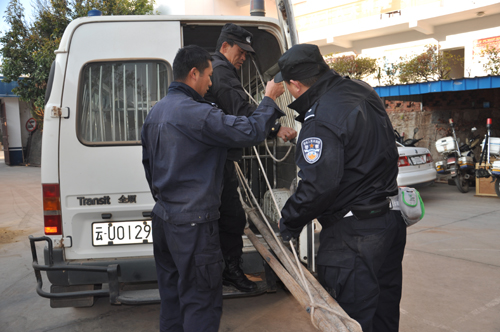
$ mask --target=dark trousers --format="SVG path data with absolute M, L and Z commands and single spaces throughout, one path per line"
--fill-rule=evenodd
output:
M 320 235 L 320 246 L 317 259 L 319 281 L 349 315 L 360 323 L 364 332 L 393 332 L 399 330 L 400 304 L 402 285 L 402 262 L 406 240 L 406 226 L 399 211 L 391 211 L 380 217 L 362 220 L 358 220 L 354 217 L 344 218 L 329 225 L 327 220 L 320 220 L 324 228 Z
M 219 226 L 220 244 L 223 255 L 225 258 L 230 257 L 240 257 L 242 254 L 243 242 L 242 237 L 246 223 L 246 216 L 241 204 L 237 190 L 238 186 L 238 182 L 234 164 L 234 162 L 230 160 L 226 160 L 224 171 L 223 189 L 221 199 Z
M 222 282 L 223 258 L 220 250 L 217 221 L 187 224 L 173 224 L 152 215 L 154 254 L 161 300 L 160 327 L 160 332 L 218 332 L 222 310 Z

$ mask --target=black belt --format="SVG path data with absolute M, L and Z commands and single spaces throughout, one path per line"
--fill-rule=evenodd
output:
M 390 209 L 390 199 L 386 199 L 378 203 L 371 205 L 356 205 L 351 207 L 350 209 L 348 208 L 343 209 L 331 215 L 321 218 L 320 222 L 323 228 L 324 229 L 330 227 L 340 220 L 346 217 L 354 216 L 359 220 L 367 219 L 379 217 L 385 215 Z
M 382 202 L 370 205 L 356 206 L 352 206 L 350 212 L 359 220 L 374 218 L 382 216 L 386 214 L 390 209 L 390 200 L 387 199 Z

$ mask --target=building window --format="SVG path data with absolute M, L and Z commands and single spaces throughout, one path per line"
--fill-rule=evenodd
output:
M 78 123 L 78 136 L 81 142 L 86 145 L 133 144 L 140 144 L 140 132 L 145 119 L 152 106 L 167 94 L 168 86 L 170 82 L 171 72 L 170 66 L 162 61 L 137 61 L 135 62 L 104 62 L 87 64 L 83 69 L 81 77 L 77 119 Z

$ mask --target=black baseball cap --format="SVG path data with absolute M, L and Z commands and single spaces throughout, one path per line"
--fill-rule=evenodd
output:
M 284 80 L 288 81 L 291 80 L 299 80 L 308 78 L 329 70 L 329 68 L 322 56 L 317 45 L 305 44 L 298 44 L 295 45 L 283 54 L 278 61 L 280 72 L 275 76 L 274 81 L 278 83 Z
M 255 53 L 254 49 L 252 48 L 253 34 L 239 26 L 232 23 L 226 23 L 222 29 L 220 36 L 231 40 L 245 51 Z

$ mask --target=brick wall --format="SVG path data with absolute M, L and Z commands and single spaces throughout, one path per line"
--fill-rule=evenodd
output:
M 446 92 L 425 94 L 421 96 L 421 102 L 385 100 L 386 109 L 394 127 L 401 135 L 404 131 L 406 138 L 412 138 L 414 128 L 420 128 L 415 138 L 423 138 L 417 145 L 429 149 L 435 161 L 441 159 L 435 148 L 435 142 L 442 137 L 451 136 L 452 132 L 448 122 L 448 118 L 453 118 L 458 141 L 465 142 L 466 137 L 470 135 L 472 126 L 477 128 L 476 134 L 484 137 L 486 130 L 486 119 L 491 117 L 493 121 L 492 130 L 492 136 L 500 136 L 500 89 L 485 89 L 479 90 L 456 92 Z M 476 148 L 476 156 L 480 155 L 480 148 Z

